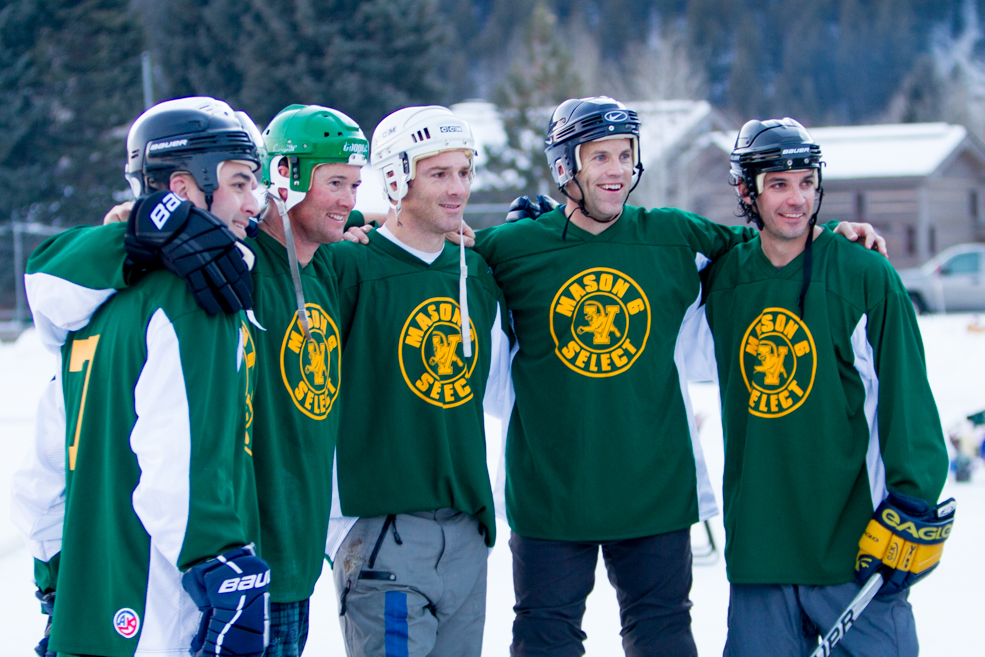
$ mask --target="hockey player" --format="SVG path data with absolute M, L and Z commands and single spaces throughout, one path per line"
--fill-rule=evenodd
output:
M 516 397 L 506 448 L 506 509 L 510 524 L 516 598 L 512 655 L 583 655 L 581 622 L 600 547 L 621 607 L 623 644 L 627 655 L 694 655 L 696 650 L 691 632 L 688 594 L 691 583 L 690 526 L 717 513 L 687 394 L 684 360 L 693 346 L 700 295 L 699 272 L 712 260 L 755 234 L 750 229 L 730 229 L 678 209 L 645 210 L 624 204 L 642 172 L 639 147 L 639 121 L 635 113 L 609 97 L 565 100 L 552 115 L 546 147 L 548 166 L 567 203 L 532 220 L 518 221 L 477 233 L 475 249 L 488 261 L 505 296 L 520 349 L 511 364 Z M 838 228 L 851 235 L 853 226 Z
M 444 244 L 444 233 L 460 229 L 473 175 L 474 142 L 469 126 L 443 107 L 408 107 L 383 118 L 372 139 L 372 167 L 382 173 L 394 211 L 383 227 L 368 235 L 368 246 L 342 243 L 331 248 L 339 283 L 344 393 L 338 446 L 337 491 L 327 550 L 332 560 L 348 657 L 396 655 L 469 657 L 481 653 L 485 608 L 487 550 L 495 540 L 493 499 L 487 470 L 482 405 L 495 412 L 508 396 L 508 338 L 501 294 L 481 256 Z
M 60 366 L 40 421 L 37 442 L 26 466 L 14 477 L 14 519 L 24 532 L 36 559 L 36 578 L 51 620 L 49 640 L 38 650 L 68 656 L 182 655 L 204 649 L 204 654 L 262 655 L 266 643 L 268 566 L 254 552 L 258 521 L 247 411 L 253 384 L 253 352 L 243 312 L 208 314 L 196 303 L 194 273 L 202 277 L 202 250 L 210 250 L 209 262 L 232 268 L 244 263 L 234 244 L 258 209 L 252 194 L 260 161 L 247 118 L 236 115 L 226 104 L 207 97 L 165 102 L 147 111 L 133 124 L 128 139 L 128 172 L 139 197 L 126 231 L 126 250 L 132 261 L 133 286 L 111 298 L 82 328 L 75 324 L 78 301 L 105 300 L 114 290 L 84 288 L 89 271 L 78 272 L 71 252 L 51 252 L 44 243 L 32 257 L 45 271 L 28 273 L 26 285 L 36 323 L 49 346 L 59 347 Z M 121 266 L 117 261 L 92 277 L 112 277 Z M 160 268 L 159 257 L 170 271 L 138 272 L 141 263 Z M 83 280 L 78 284 L 68 281 L 66 271 Z M 172 239 L 179 230 L 193 239 Z M 189 275 L 189 287 L 174 271 Z
M 271 566 L 271 629 L 267 657 L 295 657 L 301 654 L 307 639 L 309 599 L 322 568 L 332 497 L 332 472 L 339 413 L 340 375 L 340 344 L 336 279 L 327 257 L 327 245 L 339 240 L 347 220 L 362 224 L 363 216 L 353 210 L 363 165 L 370 147 L 359 126 L 338 110 L 317 106 L 291 105 L 275 116 L 262 134 L 265 151 L 261 176 L 271 196 L 256 238 L 248 241 L 257 259 L 252 273 L 254 309 L 257 323 L 266 330 L 250 330 L 259 365 L 255 378 L 257 390 L 250 407 L 253 451 L 259 501 L 263 555 Z M 122 263 L 122 225 L 92 229 L 84 238 L 61 238 L 48 248 L 68 250 L 88 261 Z M 100 281 L 100 287 L 124 287 L 120 276 Z
M 906 588 L 936 566 L 953 518 L 953 505 L 935 508 L 949 468 L 941 425 L 927 378 L 923 348 L 911 303 L 897 274 L 885 258 L 850 245 L 815 225 L 821 201 L 821 149 L 798 122 L 787 119 L 746 122 L 731 154 L 731 175 L 739 196 L 739 210 L 759 228 L 759 237 L 735 248 L 712 265 L 706 311 L 713 336 L 721 394 L 725 444 L 724 496 L 727 566 L 731 589 L 725 656 L 808 655 L 818 646 L 818 634 L 833 626 L 868 576 L 881 569 L 888 582 L 847 632 L 835 653 L 857 655 L 917 655 L 917 637 Z

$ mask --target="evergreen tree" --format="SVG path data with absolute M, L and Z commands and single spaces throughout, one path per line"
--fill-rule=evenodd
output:
M 141 28 L 129 11 L 127 0 L 14 0 L 0 10 L 0 220 L 27 219 L 63 225 L 97 221 L 120 197 L 127 186 L 121 172 L 126 159 L 125 140 L 128 125 L 142 109 L 140 54 L 143 45 Z
M 284 107 L 292 103 L 319 104 L 334 107 L 352 116 L 368 135 L 379 120 L 388 113 L 406 105 L 448 102 L 454 58 L 450 43 L 450 27 L 439 12 L 437 0 L 172 0 L 160 20 L 176 28 L 159 47 L 172 96 L 196 94 L 216 96 L 247 112 L 262 126 Z
M 493 188 L 514 188 L 525 194 L 548 193 L 554 184 L 544 163 L 544 138 L 550 115 L 556 105 L 566 99 L 582 96 L 582 82 L 571 63 L 571 57 L 556 26 L 558 20 L 544 1 L 535 4 L 529 21 L 525 25 L 522 40 L 514 50 L 513 66 L 496 93 L 495 101 L 501 112 L 507 141 L 504 147 L 487 149 L 486 179 Z

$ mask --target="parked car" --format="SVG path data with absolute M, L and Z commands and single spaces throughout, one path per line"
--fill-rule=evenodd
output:
M 985 311 L 985 244 L 973 243 L 953 246 L 941 252 L 919 268 L 901 270 L 899 273 L 916 311 L 921 312 Z

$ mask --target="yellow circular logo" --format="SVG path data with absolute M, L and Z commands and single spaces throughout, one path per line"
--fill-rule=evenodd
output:
M 340 383 L 340 341 L 338 329 L 329 315 L 318 304 L 306 303 L 309 325 L 310 339 L 306 339 L 296 311 L 285 333 L 280 356 L 283 381 L 298 409 L 306 415 L 318 421 L 327 417 L 338 394 Z
M 474 395 L 468 381 L 477 361 L 478 346 L 474 324 L 470 321 L 472 357 L 465 357 L 462 343 L 460 310 L 457 302 L 450 298 L 432 298 L 422 303 L 411 312 L 401 331 L 398 349 L 400 366 L 405 382 L 414 394 L 428 403 L 447 409 L 458 406 L 472 399 Z
M 745 333 L 741 346 L 741 371 L 749 394 L 749 412 L 754 415 L 767 418 L 781 417 L 797 409 L 809 395 L 813 385 L 817 366 L 816 350 L 812 336 L 807 326 L 794 314 L 784 308 L 767 308 L 758 316 Z
M 607 377 L 619 374 L 629 369 L 645 348 L 650 329 L 650 306 L 642 289 L 633 279 L 616 270 L 598 267 L 586 270 L 569 279 L 557 293 L 551 305 L 550 316 L 550 331 L 556 347 L 555 354 L 572 370 L 589 377 Z

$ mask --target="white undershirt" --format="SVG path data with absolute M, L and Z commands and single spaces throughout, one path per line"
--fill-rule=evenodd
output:
M 377 229 L 377 232 L 392 242 L 413 255 L 430 265 L 441 255 L 442 251 L 432 253 L 413 248 L 399 240 L 385 225 Z

